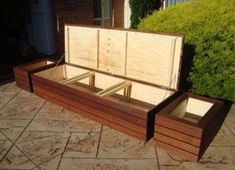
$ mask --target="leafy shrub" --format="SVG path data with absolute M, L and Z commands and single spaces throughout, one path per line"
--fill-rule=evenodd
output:
M 157 4 L 156 1 L 157 0 L 129 0 L 129 2 L 131 10 L 131 28 L 137 28 L 138 24 L 139 24 L 140 20 L 141 19 L 152 12 L 155 8 Z
M 140 30 L 172 32 L 175 33 L 185 33 L 185 41 L 186 47 L 189 46 L 194 47 L 194 50 L 184 55 L 185 60 L 193 56 L 193 66 L 190 70 L 187 80 L 190 85 L 190 89 L 193 93 L 205 95 L 218 98 L 229 99 L 235 102 L 235 34 L 235 0 L 194 0 L 191 2 L 182 3 L 159 12 L 154 12 L 154 14 L 142 20 L 139 26 Z M 185 50 L 188 51 L 187 47 Z

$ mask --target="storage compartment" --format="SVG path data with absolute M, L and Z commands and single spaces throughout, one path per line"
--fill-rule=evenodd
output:
M 173 94 L 173 91 L 159 88 L 144 84 L 113 76 L 103 73 L 65 64 L 33 74 L 33 78 L 34 92 L 38 95 L 63 105 L 65 107 L 82 113 L 86 116 L 99 121 L 119 130 L 141 139 L 144 140 L 150 139 L 153 134 L 153 132 L 148 135 L 147 128 L 153 125 L 154 116 L 152 110 L 166 98 Z M 150 113 L 152 116 L 152 120 L 148 120 Z M 145 93 L 142 93 L 144 89 Z
M 183 40 L 183 35 L 169 35 L 161 33 L 154 33 L 140 32 L 128 30 L 108 29 L 97 27 L 72 26 L 68 25 L 65 28 L 65 58 L 66 64 L 62 65 L 33 74 L 33 87 L 35 94 L 57 103 L 65 107 L 102 123 L 130 135 L 146 141 L 153 137 L 154 131 L 154 116 L 157 111 L 166 104 L 165 100 L 173 98 L 178 87 Z
M 197 123 L 208 111 L 213 105 L 213 103 L 199 100 L 191 97 L 188 97 L 182 101 L 176 108 L 169 113 L 169 115 L 185 120 Z
M 168 151 L 173 152 L 186 158 L 191 160 L 198 161 L 201 157 L 217 133 L 225 118 L 228 111 L 229 106 L 222 101 L 200 96 L 195 95 L 188 93 L 183 93 L 157 113 L 155 119 L 155 128 L 154 139 L 156 146 L 160 147 Z
M 32 90 L 31 74 L 41 70 L 49 68 L 55 66 L 55 61 L 54 61 L 50 59 L 43 59 L 41 60 L 35 61 L 33 62 L 18 66 L 13 68 L 14 69 L 14 73 L 17 86 L 19 86 L 21 88 L 30 92 L 32 92 L 33 88 Z

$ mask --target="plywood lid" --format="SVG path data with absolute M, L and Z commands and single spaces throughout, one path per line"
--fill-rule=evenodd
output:
M 65 25 L 65 54 L 66 62 L 69 63 L 82 66 L 107 72 L 117 75 L 121 75 L 127 77 L 174 89 L 177 90 L 179 82 L 181 59 L 184 37 L 181 35 L 172 35 L 157 33 L 138 32 L 131 30 L 105 29 L 107 28 L 77 26 Z

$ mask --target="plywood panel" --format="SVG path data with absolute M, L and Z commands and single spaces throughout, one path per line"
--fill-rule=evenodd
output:
M 64 69 L 65 65 L 62 65 L 58 66 L 48 69 L 45 70 L 34 74 L 44 78 L 54 81 L 58 81 L 58 82 L 64 79 L 65 77 L 64 73 Z
M 167 90 L 162 89 L 150 86 L 145 85 L 138 83 L 133 82 L 132 84 L 132 88 L 131 97 L 132 98 L 139 100 L 144 101 L 148 103 L 156 105 L 162 101 L 165 99 L 163 98 L 170 96 L 172 93 Z
M 214 103 L 210 103 L 205 101 L 198 100 L 193 98 L 189 98 L 188 101 L 187 107 L 186 111 L 189 113 L 192 113 L 199 116 L 204 116 L 212 106 L 213 104 Z
M 65 46 L 66 62 L 69 63 L 75 64 L 92 68 L 97 68 L 97 63 L 98 43 L 98 30 L 96 29 L 79 27 L 69 26 L 70 27 L 65 27 Z
M 105 29 L 101 29 L 99 32 L 99 69 L 105 71 L 117 74 L 122 75 L 124 74 L 125 60 L 126 37 L 126 33 L 125 31 L 113 30 Z
M 169 83 L 171 78 L 173 77 L 175 73 L 171 73 L 173 69 L 175 53 L 175 37 L 173 37 L 162 35 L 134 32 L 129 32 L 128 35 L 127 58 L 127 76 L 158 84 L 161 84 L 165 86 L 169 87 Z
M 128 77 L 159 85 L 176 89 L 178 88 L 179 74 L 181 57 L 183 38 L 182 36 L 172 35 L 168 35 L 157 33 L 136 32 L 127 30 L 109 29 L 94 27 L 70 26 L 66 26 L 65 33 L 66 62 L 91 68 L 93 68 L 119 75 L 124 75 Z

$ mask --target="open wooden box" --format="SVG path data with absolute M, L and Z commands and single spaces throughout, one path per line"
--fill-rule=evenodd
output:
M 162 148 L 168 151 L 173 152 L 186 158 L 191 160 L 198 161 L 206 150 L 209 145 L 217 133 L 221 126 L 231 105 L 227 104 L 223 101 L 201 96 L 195 95 L 188 93 L 183 93 L 177 97 L 174 101 L 170 103 L 156 114 L 155 121 L 155 126 L 154 141 L 157 146 Z
M 56 65 L 55 61 L 50 59 L 43 59 L 39 60 L 29 63 L 14 67 L 14 73 L 17 86 L 18 86 L 23 89 L 28 91 L 31 92 L 33 91 L 32 85 L 31 74 L 48 68 L 52 67 Z
M 153 137 L 154 131 L 154 117 L 156 112 L 174 98 L 178 88 L 183 40 L 183 35 L 170 35 L 158 33 L 154 33 L 140 32 L 128 30 L 109 29 L 98 27 L 88 27 L 68 25 L 65 28 L 65 58 L 66 64 L 51 68 L 34 74 L 33 76 L 33 87 L 35 94 L 62 105 L 65 107 L 98 121 L 118 130 L 138 138 L 146 141 Z

